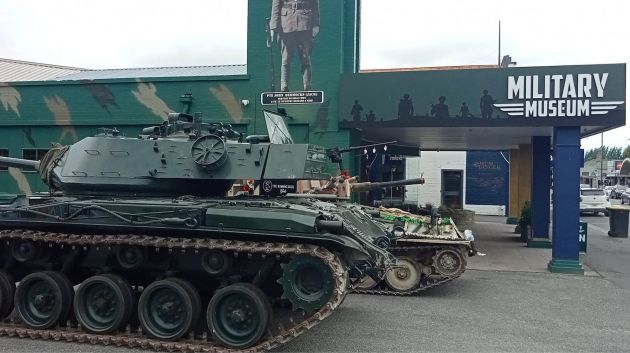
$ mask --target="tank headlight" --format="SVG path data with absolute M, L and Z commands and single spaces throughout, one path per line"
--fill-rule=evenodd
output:
M 473 234 L 471 230 L 467 229 L 464 232 L 464 236 L 466 240 L 470 241 L 474 241 L 475 239 Z

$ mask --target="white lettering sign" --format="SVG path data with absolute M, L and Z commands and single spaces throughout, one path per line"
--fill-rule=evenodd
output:
M 585 117 L 593 115 L 604 115 L 621 105 L 625 101 L 591 101 L 595 97 L 603 99 L 609 74 L 605 73 L 588 73 L 590 74 L 539 75 L 508 76 L 507 85 L 507 100 L 513 102 L 505 103 L 497 103 L 493 105 L 510 116 L 529 117 Z

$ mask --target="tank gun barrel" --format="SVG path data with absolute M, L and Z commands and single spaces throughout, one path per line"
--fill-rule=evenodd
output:
M 386 182 L 365 182 L 350 184 L 351 190 L 353 192 L 362 192 L 376 189 L 381 188 L 388 188 L 407 185 L 417 185 L 424 184 L 425 181 L 424 178 L 416 178 L 412 179 L 399 180 Z
M 34 170 L 38 170 L 40 162 L 38 161 L 7 157 L 0 157 L 0 166 L 13 167 L 24 169 Z

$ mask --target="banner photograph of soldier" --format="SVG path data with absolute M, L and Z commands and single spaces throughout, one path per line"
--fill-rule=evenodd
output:
M 268 25 L 271 43 L 278 42 L 280 46 L 281 61 L 280 78 L 280 91 L 284 92 L 301 90 L 312 91 L 312 65 L 311 56 L 315 40 L 320 30 L 320 23 L 319 0 L 272 0 L 272 7 Z M 299 89 L 290 89 L 291 67 L 293 60 L 297 56 L 301 65 L 302 85 Z

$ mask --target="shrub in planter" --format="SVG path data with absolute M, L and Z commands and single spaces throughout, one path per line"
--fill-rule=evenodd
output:
M 518 224 L 519 224 L 520 231 L 521 237 L 521 241 L 526 242 L 528 241 L 529 234 L 531 226 L 531 209 L 529 201 L 526 201 L 523 206 Z

